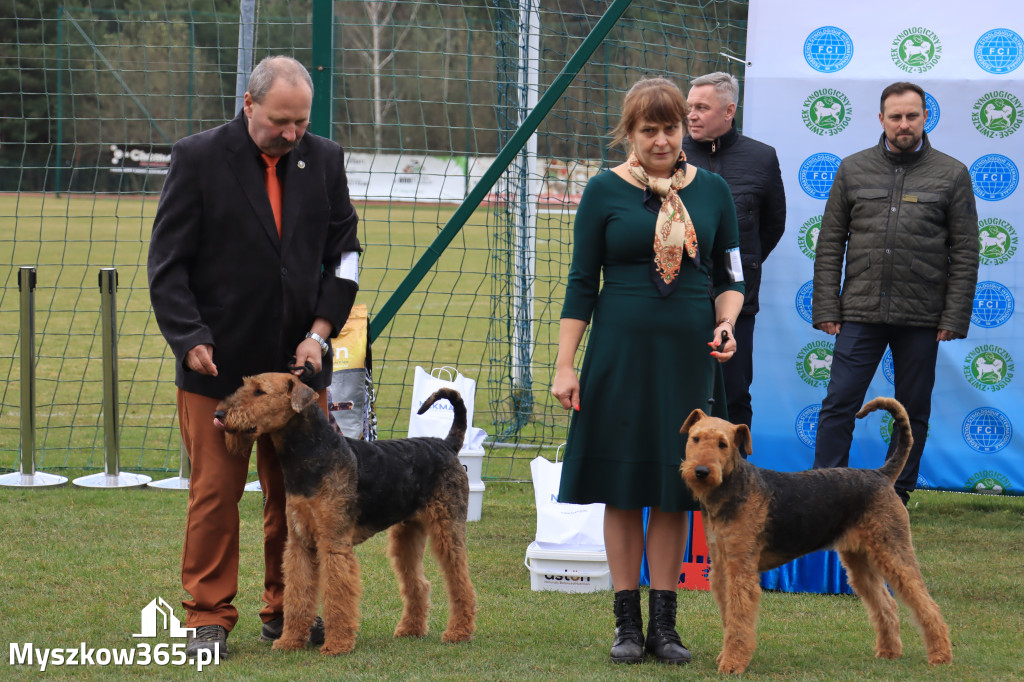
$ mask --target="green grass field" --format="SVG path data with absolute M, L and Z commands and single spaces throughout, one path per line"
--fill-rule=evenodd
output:
M 179 449 L 175 418 L 172 358 L 150 310 L 145 266 L 156 196 L 33 195 L 0 196 L 0 243 L 0 260 L 10 264 L 0 302 L 0 376 L 5 376 L 0 424 L 0 467 L 16 468 L 20 443 L 19 266 L 36 266 L 38 282 L 35 292 L 36 372 L 36 462 L 41 470 L 104 466 L 99 268 L 118 268 L 118 326 L 121 468 L 126 470 L 177 471 Z M 499 275 L 510 257 L 494 234 L 494 208 L 480 207 L 373 345 L 373 375 L 377 390 L 376 409 L 380 437 L 404 436 L 407 427 L 414 367 L 454 366 L 478 382 L 475 425 L 496 436 L 511 417 L 511 381 L 507 358 L 506 279 Z M 450 218 L 454 205 L 359 206 L 362 246 L 360 303 L 367 304 L 372 319 Z M 502 439 L 554 447 L 563 441 L 568 418 L 549 396 L 549 369 L 557 343 L 557 321 L 564 267 L 568 259 L 567 216 L 545 213 L 539 220 L 535 292 L 534 417 L 516 435 Z M 524 479 L 537 447 L 490 449 L 485 472 L 487 478 Z
M 526 480 L 537 449 L 488 448 L 483 520 L 469 525 L 470 562 L 480 604 L 477 638 L 465 647 L 441 644 L 447 602 L 432 559 L 427 572 L 435 584 L 431 634 L 419 642 L 391 638 L 400 606 L 380 536 L 359 547 L 364 595 L 358 647 L 351 655 L 327 660 L 314 651 L 282 655 L 257 642 L 260 583 L 260 495 L 247 493 L 242 502 L 243 549 L 238 627 L 231 637 L 232 660 L 205 673 L 227 679 L 677 680 L 714 678 L 721 628 L 713 601 L 708 593 L 682 593 L 679 625 L 696 661 L 682 670 L 651 665 L 614 667 L 606 661 L 612 626 L 609 592 L 586 595 L 532 592 L 523 559 L 536 527 L 531 485 L 496 479 Z M 0 415 L 0 471 L 18 462 L 20 413 L 18 265 L 36 265 L 37 402 L 37 457 L 41 469 L 73 477 L 95 471 L 103 465 L 98 269 L 118 268 L 122 468 L 152 472 L 177 472 L 179 447 L 174 414 L 173 362 L 150 314 L 144 259 L 156 197 L 0 196 L 0 257 L 10 264 L 0 303 L 0 370 L 6 378 Z M 1024 676 L 1024 577 L 1019 558 L 1024 550 L 1024 499 L 921 492 L 912 500 L 912 524 L 925 577 L 953 632 L 955 661 L 950 668 L 929 669 L 920 638 L 904 616 L 905 657 L 897 662 L 873 659 L 872 636 L 862 605 L 852 597 L 768 593 L 763 600 L 759 647 L 747 679 L 1010 680 Z M 89 490 L 70 487 L 44 490 L 0 489 L 7 526 L 0 561 L 0 631 L 7 644 L 31 642 L 40 647 L 131 647 L 141 608 L 158 596 L 177 606 L 183 596 L 178 577 L 186 494 L 150 490 Z M 490 209 L 480 209 L 372 348 L 381 437 L 404 435 L 414 366 L 455 365 L 478 380 L 476 425 L 485 428 L 508 413 L 508 372 L 501 334 L 508 330 L 495 299 L 507 296 L 507 283 L 492 275 L 509 256 L 494 237 Z M 368 305 L 373 317 L 446 222 L 454 207 L 420 206 L 360 207 L 364 248 L 360 301 Z M 564 436 L 566 419 L 548 398 L 546 368 L 553 362 L 562 271 L 567 260 L 566 217 L 543 215 L 538 236 L 534 419 L 523 431 L 532 441 L 556 446 Z M 47 670 L 48 678 L 181 678 L 195 673 L 180 667 L 87 668 L 60 667 Z M 7 662 L 3 677 L 33 678 L 39 669 Z
M 434 586 L 429 635 L 419 641 L 392 638 L 401 608 L 381 535 L 356 548 L 362 571 L 362 618 L 355 651 L 348 655 L 327 659 L 314 650 L 282 654 L 257 641 L 262 580 L 260 495 L 249 493 L 242 500 L 242 560 L 237 604 L 241 619 L 229 639 L 231 659 L 202 673 L 209 678 L 231 680 L 649 680 L 720 679 L 714 663 L 721 643 L 721 624 L 710 593 L 681 591 L 678 622 L 681 636 L 694 653 L 694 663 L 683 669 L 659 665 L 615 666 L 607 660 L 613 626 L 610 592 L 575 594 L 532 591 L 523 556 L 535 530 L 532 486 L 521 483 L 487 483 L 481 521 L 468 524 L 469 563 L 480 606 L 475 640 L 465 645 L 444 645 L 439 639 L 447 617 L 446 596 L 435 560 L 427 558 L 427 573 Z M 912 527 L 923 574 L 951 629 L 955 662 L 949 667 L 929 668 L 921 639 L 902 606 L 904 658 L 892 661 L 873 658 L 873 634 L 860 601 L 851 596 L 766 593 L 762 600 L 758 648 L 745 680 L 1020 680 L 1024 671 L 1024 576 L 1019 558 L 1024 554 L 1024 499 L 919 491 L 911 502 Z M 0 641 L 9 650 L 0 675 L 5 679 L 40 679 L 38 666 L 10 666 L 9 646 L 31 642 L 37 647 L 123 648 L 136 646 L 142 608 L 157 596 L 166 599 L 181 618 L 179 570 L 186 494 L 148 490 L 104 491 L 67 487 L 48 490 L 0 489 L 0 504 L 7 524 L 0 561 Z M 44 679 L 191 679 L 196 671 L 181 667 L 96 667 L 50 667 Z

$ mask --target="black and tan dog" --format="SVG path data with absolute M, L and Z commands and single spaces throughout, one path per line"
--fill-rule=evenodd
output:
M 446 642 L 469 641 L 475 629 L 476 599 L 468 569 L 465 533 L 469 492 L 468 477 L 458 458 L 467 427 L 465 404 L 455 390 L 439 389 L 422 406 L 420 414 L 441 398 L 454 406 L 454 422 L 447 437 L 402 439 L 370 442 L 345 438 L 332 429 L 317 402 L 316 393 L 291 374 L 269 373 L 246 378 L 242 387 L 219 404 L 214 423 L 225 431 L 229 451 L 248 453 L 255 438 L 269 433 L 281 462 L 286 493 L 288 536 L 284 558 L 284 629 L 273 648 L 289 650 L 304 648 L 316 614 L 318 596 L 322 593 L 325 640 L 320 652 L 328 655 L 352 651 L 359 620 L 360 569 L 352 548 L 381 531 L 389 529 L 388 554 L 405 606 L 394 636 L 422 636 L 426 635 L 430 585 L 422 568 L 427 535 L 445 577 L 450 606 L 448 625 L 441 639 Z
M 940 664 L 952 662 L 949 632 L 938 608 L 926 589 L 913 548 L 908 514 L 892 486 L 904 465 L 913 441 L 908 418 L 903 406 L 893 399 L 876 398 L 860 409 L 859 419 L 880 408 L 893 414 L 898 448 L 879 470 L 839 468 L 783 473 L 755 467 L 740 456 L 751 452 L 750 430 L 744 425 L 734 425 L 696 410 L 684 422 L 681 432 L 688 435 L 684 461 L 680 469 L 684 481 L 700 502 L 711 562 L 710 582 L 723 622 L 723 648 L 717 660 L 719 673 L 741 673 L 749 666 L 756 644 L 756 623 L 760 598 L 759 571 L 769 570 L 808 553 L 832 547 L 838 551 L 850 583 L 863 602 L 876 633 L 875 655 L 884 658 L 898 658 L 902 653 L 897 605 L 886 589 L 886 581 L 910 609 L 924 637 L 929 663 Z

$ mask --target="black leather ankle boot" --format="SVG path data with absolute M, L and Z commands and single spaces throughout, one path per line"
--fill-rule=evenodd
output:
M 649 595 L 649 621 L 645 649 L 657 658 L 659 662 L 671 664 L 684 664 L 690 662 L 691 654 L 682 644 L 676 629 L 677 595 L 675 591 L 669 590 L 652 590 Z
M 642 663 L 644 653 L 643 645 L 642 618 L 639 589 L 617 591 L 614 596 L 614 610 L 616 622 L 615 638 L 611 651 L 611 660 L 616 663 Z

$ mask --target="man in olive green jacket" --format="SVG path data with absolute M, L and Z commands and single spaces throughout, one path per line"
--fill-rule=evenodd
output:
M 895 487 L 905 505 L 915 487 L 928 427 L 938 342 L 967 337 L 977 279 L 979 248 L 977 209 L 968 169 L 961 162 L 932 148 L 923 127 L 927 118 L 924 91 L 917 85 L 902 82 L 890 85 L 882 92 L 880 119 L 884 133 L 876 146 L 847 157 L 841 164 L 828 197 L 816 249 L 813 288 L 813 326 L 836 337 L 827 396 L 822 403 L 817 431 L 814 468 L 847 466 L 855 416 L 887 346 L 892 350 L 895 378 L 895 396 L 907 409 L 915 442 Z

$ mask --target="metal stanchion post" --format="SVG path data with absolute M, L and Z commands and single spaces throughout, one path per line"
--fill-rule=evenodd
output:
M 180 460 L 178 476 L 148 483 L 148 487 L 167 490 L 188 490 L 189 486 L 190 472 L 190 462 L 187 451 L 183 442 L 180 442 Z
M 66 477 L 35 471 L 35 345 L 34 312 L 34 291 L 36 284 L 36 268 L 31 266 L 19 267 L 18 279 L 21 309 L 20 332 L 21 442 L 19 471 L 0 476 L 0 485 L 15 487 L 35 487 L 58 486 L 68 483 Z
M 145 486 L 152 479 L 145 475 L 128 473 L 119 471 L 119 404 L 118 397 L 116 301 L 117 273 L 115 268 L 101 268 L 99 275 L 99 285 L 101 293 L 101 324 L 102 330 L 104 389 L 103 398 L 105 461 L 103 473 L 84 476 L 73 480 L 74 485 L 85 487 L 102 488 L 119 488 Z

